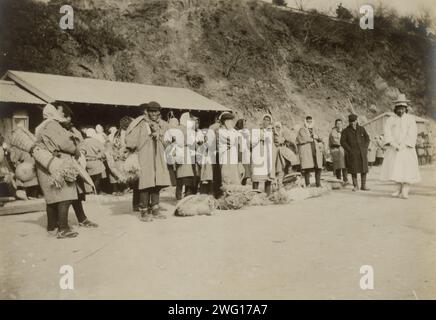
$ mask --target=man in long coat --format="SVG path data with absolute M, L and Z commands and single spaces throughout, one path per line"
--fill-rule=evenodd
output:
M 332 159 L 333 167 L 333 171 L 337 179 L 341 180 L 341 172 L 342 174 L 342 178 L 345 183 L 349 182 L 348 181 L 347 174 L 347 170 L 345 164 L 345 153 L 340 143 L 342 130 L 343 128 L 343 124 L 341 119 L 337 119 L 335 122 L 335 126 L 330 134 L 329 139 L 329 146 Z
M 72 202 L 78 199 L 77 186 L 75 182 L 67 182 L 60 188 L 53 186 L 50 173 L 46 169 L 36 162 L 36 172 L 47 206 L 47 230 L 50 234 L 54 233 L 58 226 L 57 238 L 68 238 L 75 237 L 79 234 L 71 230 L 68 224 L 68 214 L 69 208 Z M 43 112 L 44 121 L 36 128 L 35 133 L 38 146 L 49 151 L 54 155 L 62 159 L 68 160 L 73 156 L 78 156 L 78 150 L 75 145 L 71 134 L 59 124 L 66 121 L 59 113 L 53 105 L 49 104 L 44 107 Z
M 162 188 L 170 185 L 171 183 L 169 174 L 165 158 L 165 147 L 166 143 L 164 140 L 165 131 L 169 128 L 167 123 L 160 118 L 160 114 L 161 106 L 156 102 L 151 102 L 140 106 L 145 108 L 144 115 L 137 118 L 131 123 L 126 131 L 126 147 L 131 150 L 138 152 L 139 163 L 140 167 L 139 178 L 139 203 L 140 217 L 141 221 L 152 221 L 153 217 L 161 219 L 166 217 L 160 213 L 159 204 L 159 195 Z
M 299 131 L 297 136 L 296 141 L 298 147 L 301 166 L 302 171 L 305 179 L 306 186 L 310 186 L 310 171 L 314 170 L 315 174 L 316 186 L 319 187 L 321 186 L 321 174 L 323 166 L 323 147 L 322 140 L 314 126 L 313 118 L 311 116 L 307 116 L 305 120 L 305 124 Z
M 366 178 L 368 171 L 367 153 L 370 140 L 369 136 L 364 128 L 357 123 L 357 115 L 351 114 L 349 117 L 349 126 L 342 131 L 342 133 L 340 142 L 345 151 L 345 161 L 348 172 L 351 173 L 354 187 L 352 191 L 359 191 L 357 176 L 359 172 L 361 175 L 361 190 L 369 190 L 366 186 Z

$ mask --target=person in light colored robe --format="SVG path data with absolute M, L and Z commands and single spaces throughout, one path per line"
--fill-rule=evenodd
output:
M 415 149 L 417 138 L 417 127 L 415 117 L 407 113 L 408 109 L 408 100 L 406 100 L 405 95 L 400 95 L 399 99 L 394 102 L 394 115 L 389 118 L 386 122 L 384 134 L 385 140 L 386 151 L 381 171 L 380 179 L 384 181 L 391 181 L 396 183 L 397 189 L 392 195 L 396 197 L 407 199 L 409 195 L 410 185 L 419 182 L 421 178 L 419 171 L 417 155 Z

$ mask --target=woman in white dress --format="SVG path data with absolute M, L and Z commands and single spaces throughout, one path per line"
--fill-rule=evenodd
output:
M 394 181 L 397 185 L 397 189 L 392 195 L 399 198 L 407 199 L 409 193 L 410 185 L 420 181 L 420 175 L 418 165 L 418 161 L 415 149 L 417 138 L 417 129 L 415 117 L 407 113 L 408 101 L 403 93 L 394 103 L 394 115 L 389 118 L 386 122 L 384 136 L 386 151 L 381 171 L 381 180 L 388 181 Z

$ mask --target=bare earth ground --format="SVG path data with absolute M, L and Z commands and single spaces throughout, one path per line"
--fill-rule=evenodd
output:
M 353 193 L 350 188 L 331 192 L 323 197 L 305 200 L 281 206 L 255 207 L 237 211 L 218 212 L 214 215 L 180 218 L 172 216 L 165 220 L 142 224 L 130 210 L 130 195 L 122 197 L 100 196 L 86 202 L 86 210 L 90 218 L 101 225 L 98 229 L 79 229 L 80 235 L 75 239 L 58 240 L 47 236 L 45 229 L 45 212 L 0 217 L 0 297 L 4 299 L 79 299 L 127 298 L 134 299 L 296 299 L 308 298 L 327 299 L 436 299 L 436 172 L 434 167 L 425 166 L 421 171 L 424 180 L 413 189 L 410 200 L 391 199 L 392 185 L 377 182 L 378 168 L 372 170 L 369 183 L 372 191 Z M 359 270 L 362 265 L 370 265 L 374 268 L 375 290 L 362 290 L 359 285 L 360 276 Z M 61 265 L 71 265 L 74 269 L 74 290 L 62 290 L 59 285 Z M 175 201 L 170 196 L 162 202 L 167 214 L 171 216 Z M 78 226 L 72 211 L 70 217 L 71 225 Z

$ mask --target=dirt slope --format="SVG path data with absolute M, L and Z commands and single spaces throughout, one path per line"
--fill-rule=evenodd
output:
M 399 90 L 406 93 L 413 101 L 415 114 L 430 115 L 429 72 L 431 45 L 425 37 L 394 29 L 380 21 L 375 30 L 361 30 L 357 24 L 334 21 L 317 14 L 302 15 L 283 10 L 260 1 L 202 0 L 136 0 L 126 1 L 104 0 L 70 0 L 75 10 L 75 30 L 61 31 L 58 24 L 61 15 L 58 10 L 64 1 L 39 2 L 3 0 L 0 5 L 0 71 L 14 69 L 163 85 L 187 87 L 236 110 L 248 118 L 251 123 L 256 123 L 262 114 L 270 112 L 279 120 L 291 126 L 298 125 L 306 114 L 312 114 L 325 132 L 330 128 L 335 118 L 344 117 L 353 110 L 362 116 L 369 118 L 390 108 L 389 103 Z

